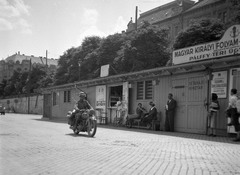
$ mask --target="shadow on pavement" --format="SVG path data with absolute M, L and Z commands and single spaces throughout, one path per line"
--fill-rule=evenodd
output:
M 240 142 L 234 142 L 233 139 L 235 139 L 236 135 L 234 134 L 227 136 L 229 137 L 220 136 L 214 137 L 208 136 L 204 134 L 185 133 L 179 132 L 175 132 L 157 131 L 149 130 L 145 129 L 129 128 L 119 126 L 105 125 L 98 125 L 99 128 L 110 129 L 126 131 L 142 133 L 144 133 L 166 136 L 172 137 L 176 137 L 183 138 L 200 140 L 207 141 L 217 142 L 235 144 L 240 145 Z
M 156 131 L 144 129 L 130 128 L 125 127 L 121 126 L 105 125 L 99 125 L 98 123 L 98 128 L 101 128 L 113 130 L 119 130 L 131 132 L 145 133 L 159 135 L 173 137 L 178 137 L 183 138 L 200 140 L 207 141 L 217 142 L 235 144 L 240 145 L 240 142 L 233 142 L 233 138 L 234 140 L 236 136 L 235 134 L 229 135 L 229 137 L 219 136 L 215 137 L 211 137 L 204 134 L 196 134 L 190 133 L 174 132 Z M 42 121 L 47 122 L 60 123 L 68 125 L 67 123 L 67 119 L 53 119 L 44 118 L 40 119 L 33 119 L 31 120 Z M 78 135 L 72 133 L 68 134 L 65 134 L 74 137 L 88 137 L 88 135 L 83 134 L 79 133 Z
M 89 137 L 86 132 L 86 134 L 80 132 L 80 133 L 76 135 L 76 134 L 73 133 L 65 134 L 66 136 L 79 137 L 93 138 L 95 137 Z
M 30 119 L 33 120 L 47 122 L 58 123 L 67 124 L 67 120 L 63 119 L 53 120 L 46 118 L 43 118 L 39 119 Z

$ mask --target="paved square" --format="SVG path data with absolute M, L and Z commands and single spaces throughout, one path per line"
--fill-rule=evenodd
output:
M 221 137 L 210 137 L 203 135 L 180 133 L 170 133 L 159 131 L 153 131 L 124 128 L 100 125 L 94 138 L 90 138 L 84 133 L 77 136 L 73 134 L 68 125 L 64 122 L 44 120 L 41 115 L 13 114 L 0 115 L 0 143 L 1 147 L 0 154 L 0 174 L 5 175 L 32 175 L 57 174 L 110 175 L 164 175 L 195 175 L 221 175 L 240 174 L 240 143 L 231 142 L 233 138 Z

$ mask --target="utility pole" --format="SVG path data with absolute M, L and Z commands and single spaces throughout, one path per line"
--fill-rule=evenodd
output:
M 28 77 L 27 90 L 28 105 L 28 115 L 30 112 L 30 83 L 31 69 L 32 69 L 31 66 L 32 68 L 31 57 L 30 60 L 29 68 Z
M 46 50 L 46 74 L 47 72 L 48 63 L 47 65 L 48 54 L 48 50 Z
M 135 30 L 137 30 L 137 24 L 138 10 L 138 6 L 136 6 L 135 17 Z

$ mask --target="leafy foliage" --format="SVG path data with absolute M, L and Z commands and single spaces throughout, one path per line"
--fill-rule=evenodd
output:
M 8 80 L 3 79 L 1 83 L 0 84 L 0 96 L 8 96 L 13 95 L 26 94 L 28 91 L 28 89 L 30 93 L 37 92 L 39 91 L 39 89 L 49 86 L 52 82 L 53 76 L 47 74 L 45 68 L 41 66 L 34 66 L 30 72 L 26 72 L 14 71 L 14 73 L 12 77 Z
M 238 23 L 239 25 L 240 21 L 240 1 L 238 0 L 230 0 L 230 6 L 231 16 L 230 16 L 232 23 L 235 23 L 233 24 Z
M 110 75 L 118 74 L 128 72 L 154 68 L 164 66 L 171 56 L 168 50 L 168 29 L 164 28 L 159 28 L 149 24 L 148 22 L 144 22 L 142 26 L 138 30 L 128 34 L 123 33 L 123 34 L 116 33 L 105 38 L 101 38 L 97 36 L 86 37 L 80 46 L 75 48 L 75 47 L 70 48 L 61 55 L 58 61 L 58 67 L 55 74 L 46 73 L 46 70 L 42 67 L 34 67 L 30 73 L 25 72 L 15 71 L 11 79 L 2 81 L 0 85 L 0 96 L 16 95 L 36 92 L 39 92 L 39 89 L 47 87 L 51 85 L 59 85 L 99 77 L 101 65 L 110 64 Z
M 189 27 L 179 33 L 175 40 L 173 47 L 174 49 L 178 49 L 208 42 L 216 40 L 219 40 L 224 33 L 225 31 L 225 27 L 223 23 L 217 19 L 211 18 L 203 18 L 199 19 L 196 19 L 192 20 Z
M 123 72 L 136 71 L 154 68 L 164 66 L 169 59 L 170 58 L 169 53 L 170 55 L 168 48 L 169 41 L 168 40 L 168 34 L 169 30 L 166 28 L 160 28 L 149 24 L 148 22 L 144 21 L 144 22 L 140 29 L 139 29 L 133 33 L 125 43 L 125 44 L 120 52 Z
M 159 28 L 149 24 L 148 22 L 144 22 L 141 28 L 134 32 L 129 34 L 121 34 L 117 33 L 112 35 L 110 35 L 105 38 L 100 38 L 95 36 L 91 37 L 86 37 L 80 46 L 76 48 L 70 48 L 60 57 L 59 62 L 59 66 L 56 73 L 55 78 L 55 85 L 58 85 L 73 82 L 79 80 L 83 80 L 95 78 L 99 76 L 101 66 L 108 64 L 110 65 L 110 70 L 109 74 L 111 75 L 140 70 L 149 69 L 157 67 L 164 66 L 169 59 L 170 58 L 170 54 L 168 50 L 168 46 L 169 42 L 167 37 L 169 31 L 165 28 Z
M 85 79 L 92 76 L 88 75 L 95 70 L 97 66 L 96 67 L 96 62 L 95 57 L 91 56 L 97 48 L 98 48 L 101 41 L 101 38 L 96 36 L 91 36 L 93 37 L 86 37 L 83 42 L 82 45 L 76 48 L 73 47 L 67 50 L 60 58 L 58 62 L 58 68 L 55 76 L 55 80 L 54 84 L 57 85 L 68 83 L 70 83 L 81 79 Z

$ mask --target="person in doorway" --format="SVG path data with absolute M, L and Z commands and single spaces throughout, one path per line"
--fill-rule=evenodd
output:
M 237 89 L 231 89 L 230 94 L 231 92 L 231 96 L 229 100 L 229 104 L 226 110 L 224 111 L 227 112 L 229 116 L 230 114 L 231 121 L 232 122 L 228 124 L 229 126 L 232 125 L 234 126 L 235 130 L 237 133 L 237 137 L 232 141 L 238 141 L 239 143 L 240 139 L 240 130 L 239 115 L 237 111 L 236 104 L 238 99 L 237 94 Z
M 147 112 L 145 108 L 142 107 L 142 103 L 138 103 L 138 108 L 137 106 L 136 111 L 137 117 L 130 118 L 128 119 L 129 123 L 129 127 L 131 128 L 134 121 L 134 119 L 143 119 L 143 118 Z
M 166 112 L 165 127 L 165 131 L 175 132 L 174 131 L 174 121 L 175 111 L 177 104 L 176 105 L 176 100 L 173 99 L 173 94 L 169 93 L 168 95 L 168 99 L 167 103 L 165 107 Z
M 115 105 L 117 108 L 116 115 L 116 119 L 118 119 L 118 124 L 122 123 L 123 119 L 123 108 L 122 97 L 119 97 L 119 98 L 116 104 Z
M 144 116 L 143 120 L 141 121 L 147 125 L 147 129 L 151 129 L 152 125 L 152 121 L 157 119 L 157 110 L 154 103 L 152 102 L 149 103 L 150 107 L 148 114 Z
M 74 107 L 76 110 L 76 114 L 72 116 L 75 117 L 75 121 L 73 125 L 74 125 L 73 128 L 73 130 L 76 130 L 78 124 L 82 119 L 82 115 L 83 111 L 80 111 L 83 109 L 91 111 L 90 110 L 94 111 L 93 110 L 93 108 L 90 104 L 85 98 L 86 98 L 86 94 L 84 92 L 80 92 L 79 95 L 79 99 L 80 97 L 79 101 L 77 101 Z
M 217 137 L 216 136 L 216 124 L 217 116 L 217 112 L 219 109 L 219 105 L 218 98 L 217 94 L 213 93 L 212 92 L 211 103 L 209 107 L 208 118 L 208 127 L 211 128 L 209 136 Z

